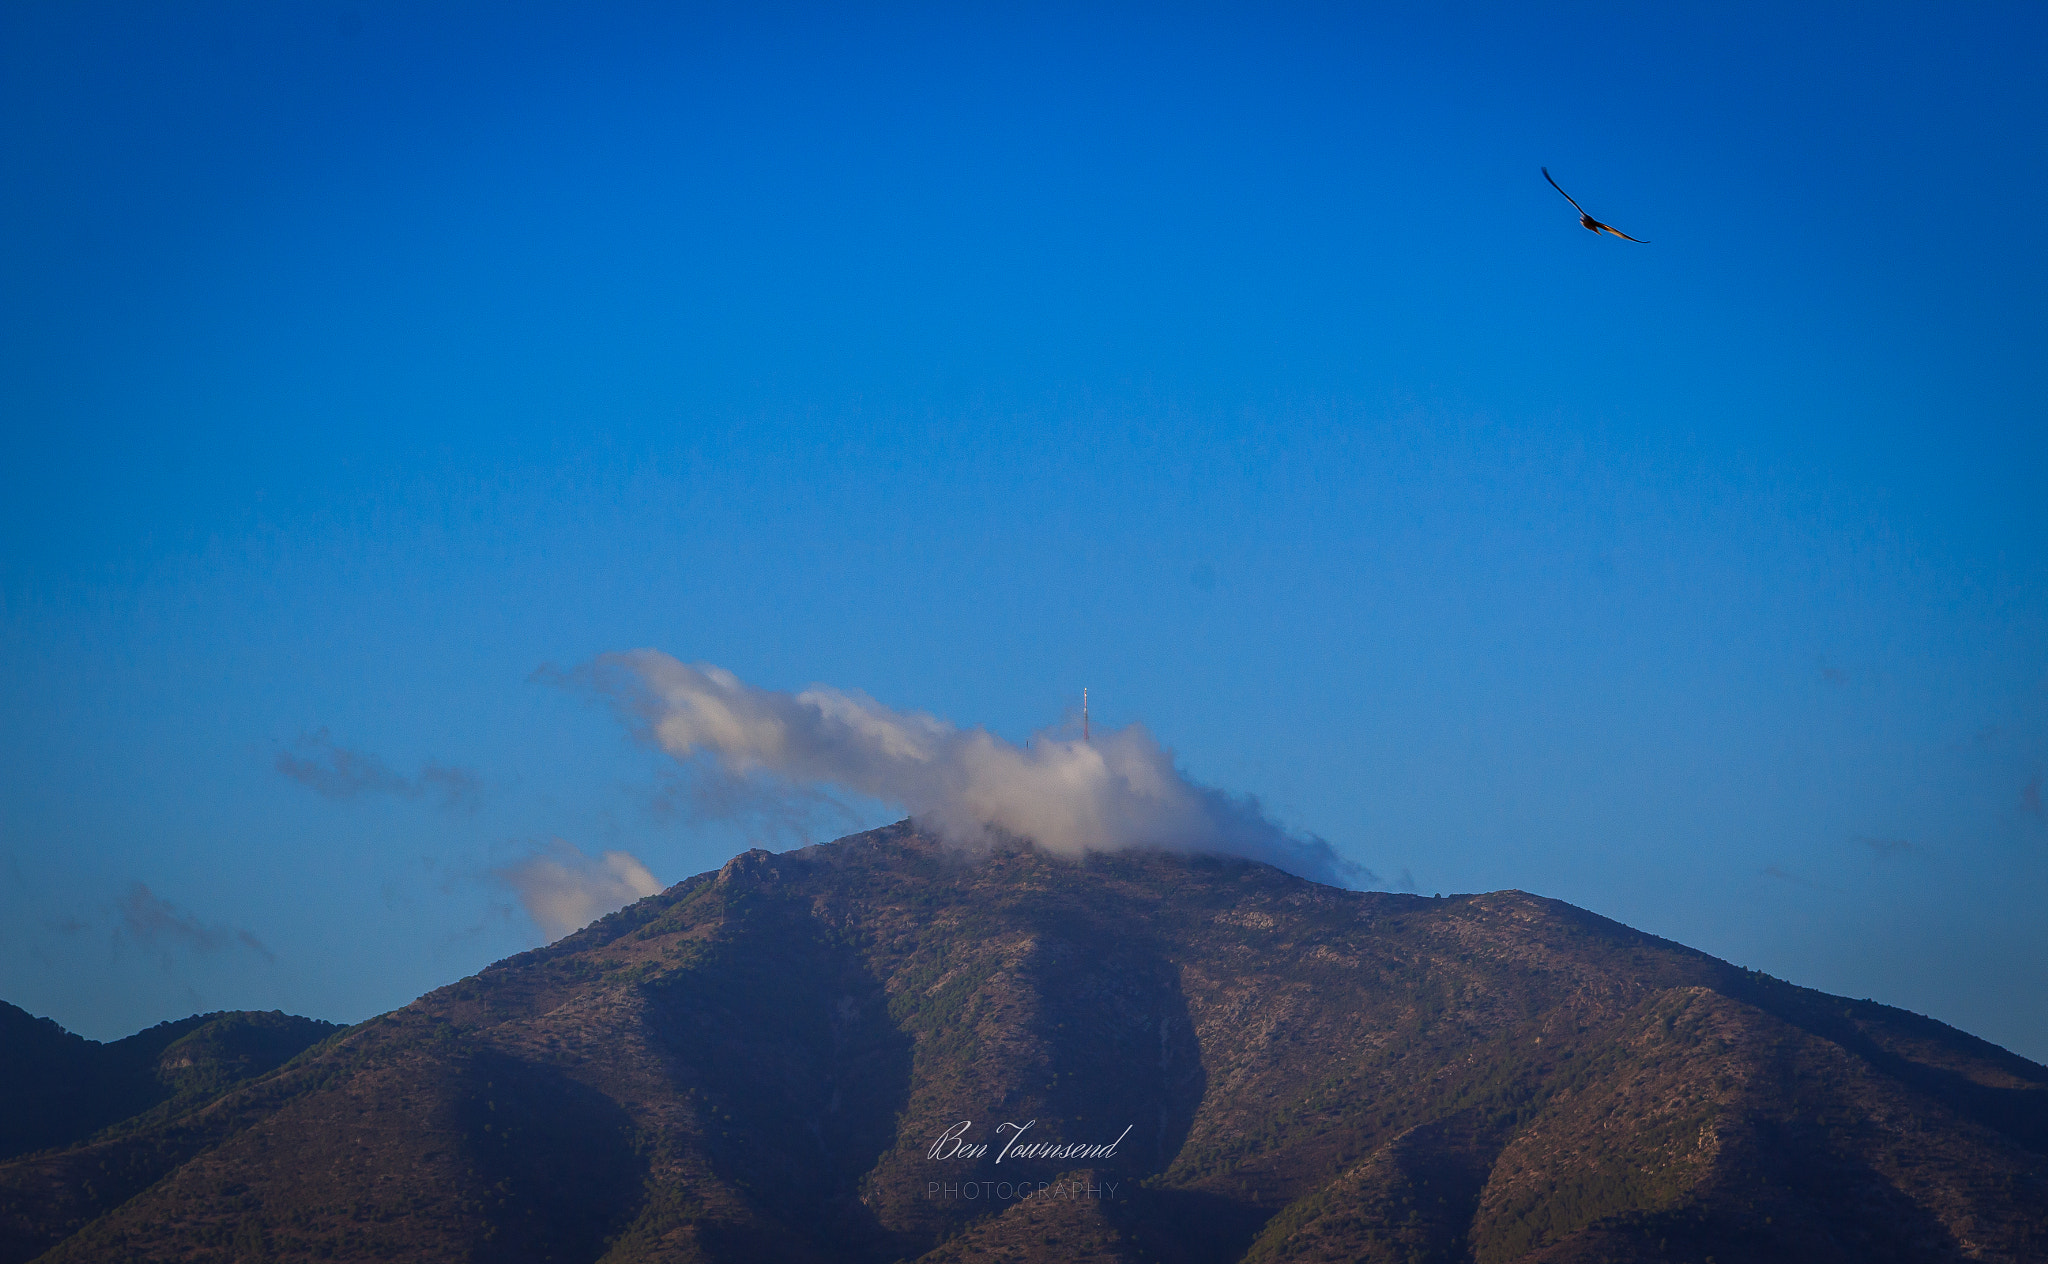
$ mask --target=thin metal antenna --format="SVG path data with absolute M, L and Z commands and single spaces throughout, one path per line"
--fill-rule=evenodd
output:
M 1089 742 L 1089 727 L 1088 692 L 1086 687 L 1084 687 L 1084 702 L 1083 711 L 1084 733 L 1084 743 Z

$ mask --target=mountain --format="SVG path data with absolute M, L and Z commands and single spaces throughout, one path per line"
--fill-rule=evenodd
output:
M 0 1001 L 0 1159 L 80 1141 L 106 1127 L 167 1104 L 173 1112 L 211 1098 L 240 1081 L 275 1068 L 319 1040 L 342 1029 L 340 1025 L 273 1012 L 229 1012 L 200 1015 L 164 1023 L 110 1044 L 86 1040 L 52 1022 Z
M 969 860 L 901 825 L 778 856 L 760 850 L 340 1035 L 199 1105 L 155 1113 L 75 1147 L 0 1164 L 0 1203 L 12 1217 L 4 1260 L 118 1260 L 698 1261 L 1476 1261 L 1883 1261 L 2048 1259 L 2048 1069 L 1926 1018 L 1788 985 L 1556 902 L 1513 891 L 1438 899 L 1328 888 L 1249 861 L 1132 851 L 1067 862 L 1019 845 Z

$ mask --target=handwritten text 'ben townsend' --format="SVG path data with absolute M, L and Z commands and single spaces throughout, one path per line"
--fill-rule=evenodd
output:
M 1025 1133 L 1037 1123 L 1034 1119 L 1021 1124 L 1006 1121 L 995 1126 L 999 1141 L 1008 1134 L 995 1159 L 998 1164 L 1006 1157 L 1021 1159 L 1098 1159 L 1115 1157 L 1117 1147 L 1135 1125 L 1129 1126 L 1110 1143 L 1039 1143 L 1019 1144 Z M 970 1121 L 963 1121 L 941 1134 L 929 1151 L 928 1158 L 933 1160 L 978 1159 L 986 1155 L 989 1145 L 965 1140 L 965 1134 L 973 1126 Z

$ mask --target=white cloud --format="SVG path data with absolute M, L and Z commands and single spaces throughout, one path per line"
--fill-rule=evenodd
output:
M 663 887 L 640 860 L 628 852 L 613 850 L 593 858 L 566 841 L 558 839 L 545 851 L 493 871 L 495 877 L 514 891 L 525 910 L 550 943 L 634 901 L 658 893 Z
M 1344 860 L 1321 838 L 1288 831 L 1267 817 L 1255 799 L 1192 783 L 1174 765 L 1173 755 L 1139 725 L 1095 734 L 1092 741 L 1043 731 L 1022 747 L 980 729 L 962 729 L 927 714 L 894 711 L 862 695 L 817 685 L 798 694 L 754 688 L 717 666 L 685 664 L 659 651 L 641 650 L 600 658 L 582 677 L 642 721 L 649 738 L 681 761 L 707 755 L 730 775 L 769 775 L 801 787 L 822 783 L 898 805 L 954 843 L 975 844 L 997 833 L 1023 837 L 1052 852 L 1073 857 L 1090 850 L 1149 847 L 1246 856 L 1327 882 L 1371 876 Z

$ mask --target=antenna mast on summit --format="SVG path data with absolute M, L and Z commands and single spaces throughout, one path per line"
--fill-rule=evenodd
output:
M 1087 688 L 1084 687 L 1083 707 L 1084 743 L 1089 742 L 1089 714 L 1088 707 Z

